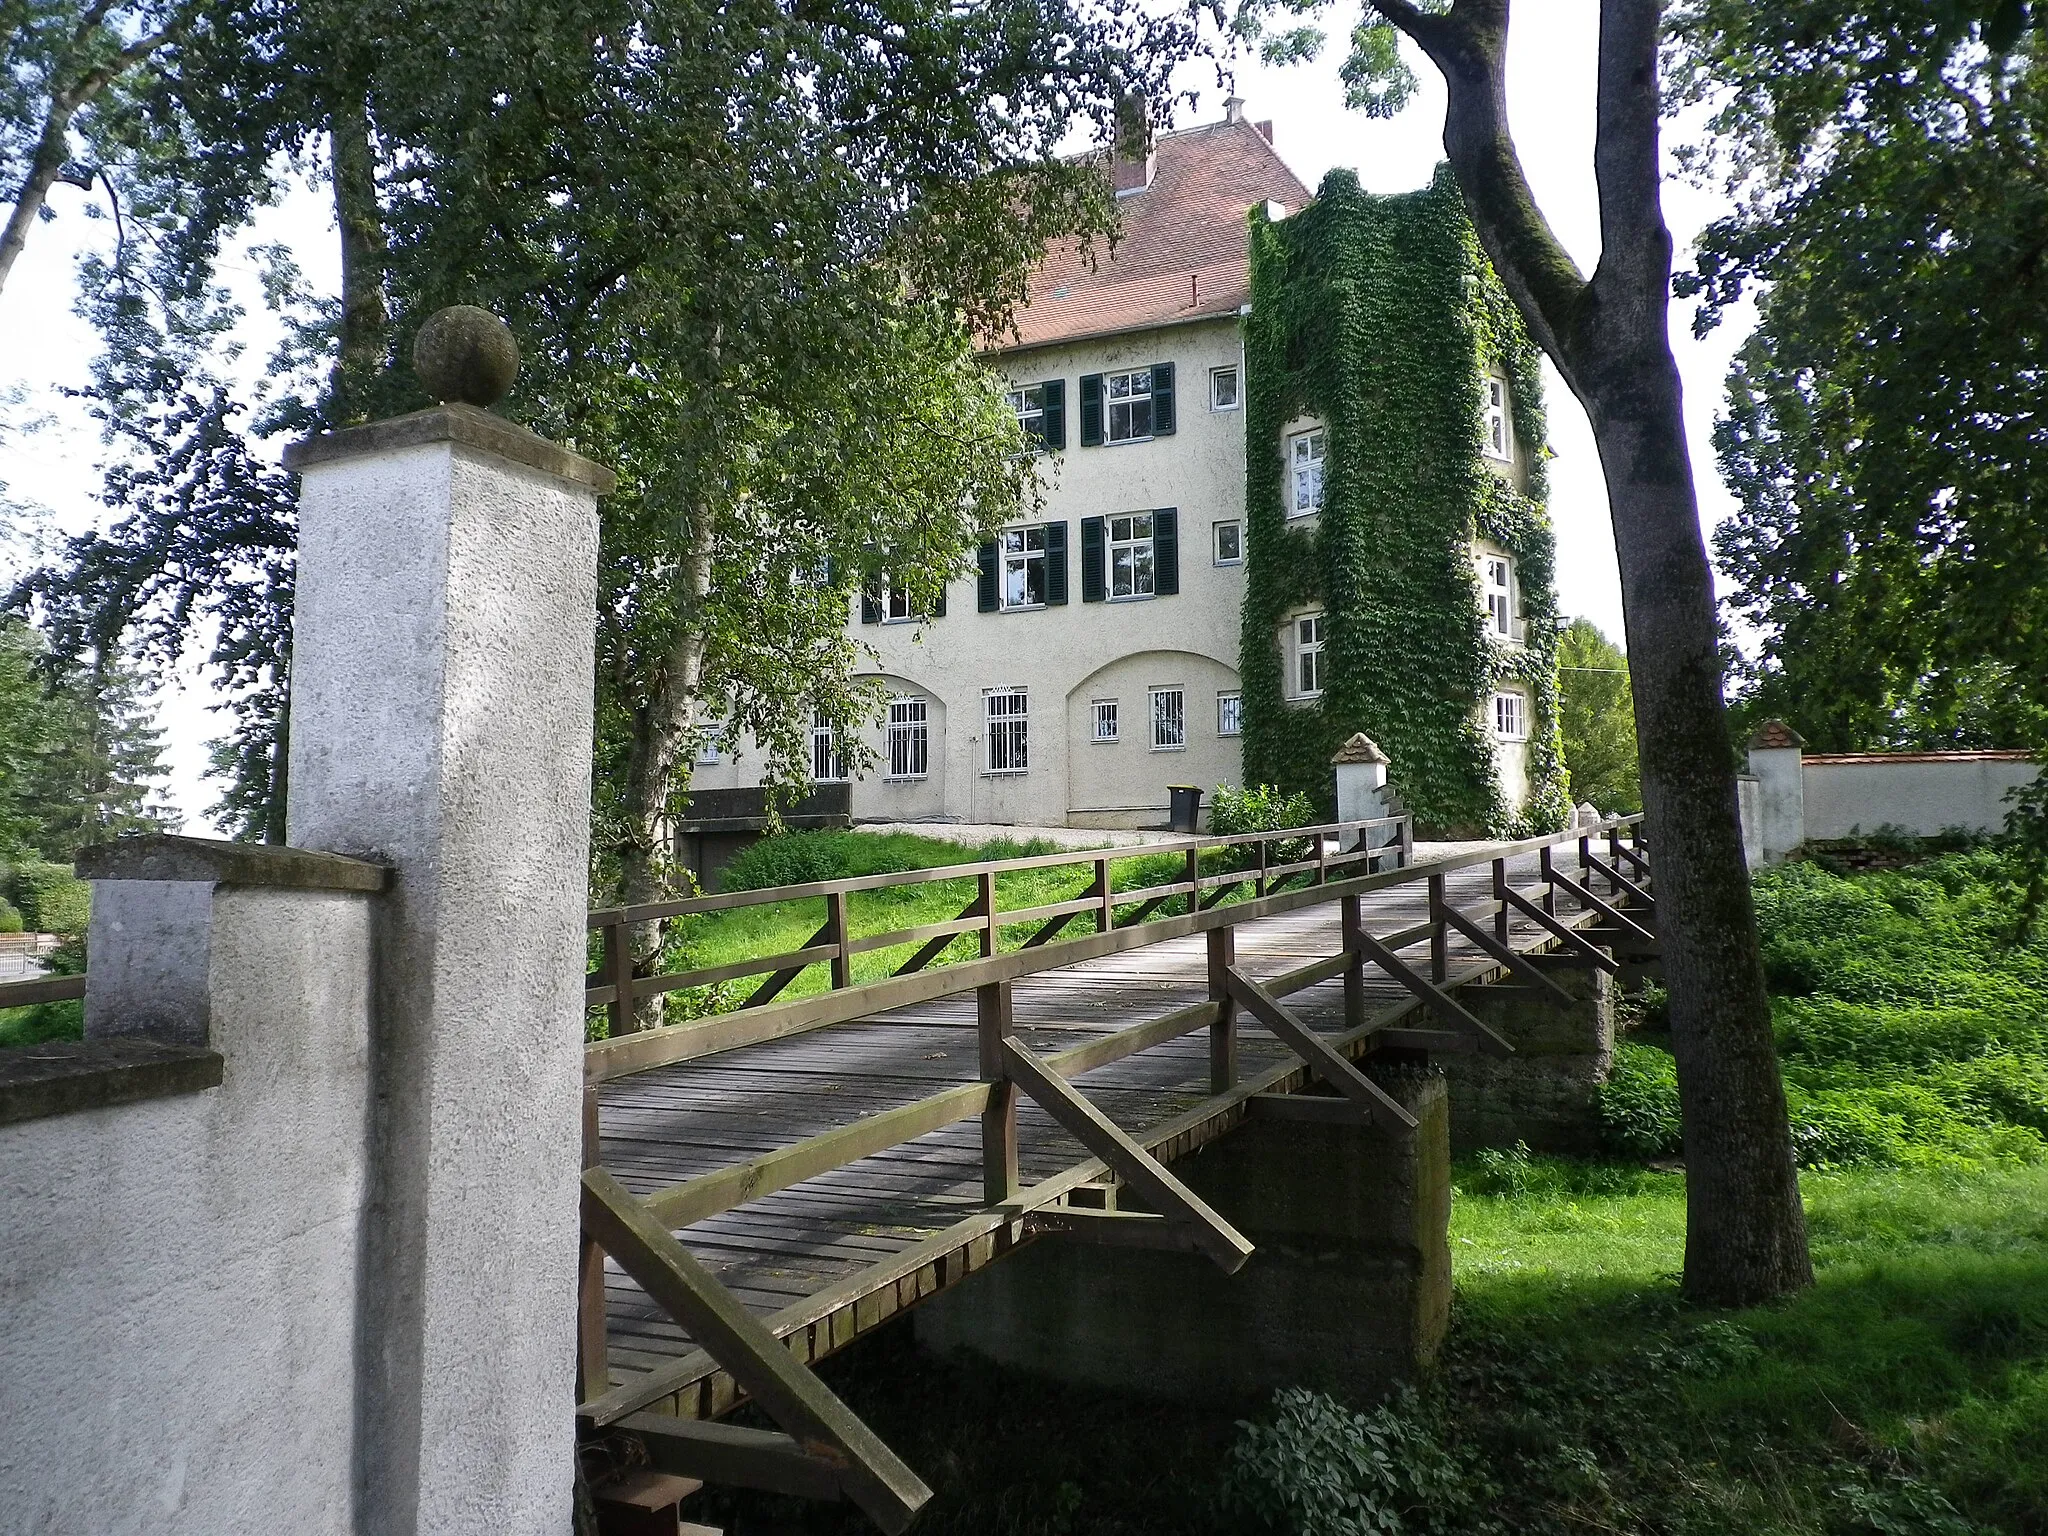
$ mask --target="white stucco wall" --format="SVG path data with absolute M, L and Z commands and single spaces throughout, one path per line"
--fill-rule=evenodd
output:
M 2033 781 L 2038 769 L 2033 762 L 2006 754 L 1934 754 L 1847 758 L 1807 757 L 1802 765 L 1805 838 L 1826 839 L 1871 832 L 1882 826 L 1897 826 L 1924 837 L 1957 826 L 1981 831 L 2002 828 L 2008 808 L 2003 798 L 2008 790 Z
M 205 979 L 210 1001 L 210 1043 L 225 1059 L 223 1084 L 210 1091 L 0 1126 L 0 1530 L 56 1536 L 262 1536 L 279 1531 L 343 1531 L 354 1527 L 354 1368 L 363 1190 L 370 971 L 370 897 L 320 892 L 225 889 L 213 895 Z M 96 901 L 95 930 L 113 901 Z

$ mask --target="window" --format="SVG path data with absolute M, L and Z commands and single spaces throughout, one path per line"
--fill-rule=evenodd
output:
M 1239 407 L 1238 370 L 1234 365 L 1209 369 L 1211 410 L 1226 411 L 1235 410 Z
M 1109 595 L 1112 599 L 1150 597 L 1155 592 L 1154 519 L 1152 513 L 1134 513 L 1110 518 Z
M 1098 743 L 1116 743 L 1119 739 L 1119 700 L 1097 700 L 1092 702 L 1092 722 L 1091 741 Z
M 881 620 L 886 623 L 907 622 L 919 617 L 914 610 L 907 590 L 885 580 L 881 595 Z
M 1507 412 L 1507 388 L 1505 380 L 1490 375 L 1486 381 L 1486 399 L 1484 429 L 1484 450 L 1487 456 L 1498 460 L 1509 461 L 1513 458 Z
M 1039 607 L 1046 603 L 1046 525 L 1003 530 L 999 538 L 1001 569 L 1000 606 L 1004 609 Z
M 984 692 L 987 752 L 985 772 L 992 775 L 1025 773 L 1028 767 L 1028 694 L 1023 688 L 990 689 Z
M 1294 434 L 1289 440 L 1288 458 L 1291 472 L 1291 497 L 1289 508 L 1291 516 L 1303 516 L 1318 512 L 1322 508 L 1327 435 L 1323 429 Z
M 1217 734 L 1224 737 L 1237 736 L 1242 734 L 1241 693 L 1234 691 L 1224 691 L 1217 694 Z
M 1482 562 L 1483 578 L 1482 582 L 1487 612 L 1486 629 L 1489 636 L 1496 638 L 1513 638 L 1512 563 L 1505 557 L 1486 555 Z
M 1312 699 L 1323 692 L 1325 677 L 1324 651 L 1327 619 L 1322 612 L 1301 615 L 1295 621 L 1296 697 Z
M 1152 370 L 1148 368 L 1133 371 L 1107 374 L 1105 380 L 1105 392 L 1107 407 L 1107 441 L 1113 444 L 1149 439 L 1153 434 Z
M 887 779 L 894 780 L 924 779 L 929 771 L 928 701 L 924 696 L 909 695 L 892 698 L 889 704 L 886 727 Z
M 1045 435 L 1045 392 L 1043 384 L 1007 390 L 1007 401 L 1025 434 L 1035 442 L 1043 442 Z
M 720 749 L 715 737 L 710 737 L 700 744 L 695 757 L 695 763 L 700 766 L 709 766 L 718 764 L 721 759 Z
M 1152 733 L 1152 751 L 1184 750 L 1186 744 L 1185 705 L 1184 690 L 1176 687 L 1150 690 Z
M 1494 734 L 1501 740 L 1518 741 L 1527 739 L 1527 728 L 1524 696 L 1519 692 L 1504 691 L 1493 694 Z
M 844 757 L 834 725 L 821 713 L 815 713 L 811 736 L 811 768 L 813 780 L 820 783 L 844 781 L 847 777 Z
M 1219 566 L 1240 564 L 1243 560 L 1243 524 L 1237 520 L 1215 522 L 1213 529 L 1214 563 Z

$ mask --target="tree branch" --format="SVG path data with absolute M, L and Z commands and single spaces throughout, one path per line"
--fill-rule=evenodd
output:
M 1659 155 L 1658 0 L 1602 0 L 1598 66 L 1594 164 L 1600 207 L 1602 255 L 1592 283 L 1604 303 L 1621 298 L 1624 289 L 1629 303 L 1666 303 L 1672 241 L 1662 215 Z

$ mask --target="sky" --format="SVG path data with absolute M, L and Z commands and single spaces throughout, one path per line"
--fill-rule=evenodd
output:
M 112 251 L 112 222 L 80 216 L 88 195 L 61 184 L 51 198 L 59 216 L 36 227 L 0 298 L 0 410 L 17 428 L 0 437 L 0 481 L 13 497 L 46 507 L 43 536 L 87 529 L 100 517 L 97 432 L 64 390 L 84 383 L 96 338 L 72 312 L 74 260 L 82 250 Z M 1551 227 L 1588 273 L 1599 254 L 1597 202 L 1592 170 L 1598 0 L 1525 0 L 1514 10 L 1509 59 L 1509 115 L 1528 177 Z M 1427 62 L 1413 61 L 1423 89 L 1405 111 L 1392 120 L 1370 120 L 1345 109 L 1338 74 L 1342 28 L 1324 59 L 1280 70 L 1240 61 L 1235 80 L 1249 118 L 1274 121 L 1276 148 L 1311 188 L 1333 167 L 1353 168 L 1371 192 L 1404 192 L 1426 184 L 1442 154 L 1443 88 Z M 1557 538 L 1559 598 L 1564 613 L 1588 617 L 1618 639 L 1621 627 L 1620 592 L 1603 480 L 1584 413 L 1546 362 L 1552 459 L 1550 508 Z M 1673 304 L 1672 340 L 1684 384 L 1686 421 L 1704 525 L 1711 527 L 1734 509 L 1713 462 L 1710 435 L 1730 360 L 1753 319 L 1744 306 L 1701 342 L 1691 336 L 1689 305 Z M 311 285 L 329 294 L 339 286 L 331 216 L 323 197 L 302 189 L 265 214 L 226 265 L 226 277 L 248 298 L 248 357 L 264 357 L 275 338 L 260 313 L 247 246 L 273 240 L 289 245 Z M 157 697 L 158 719 L 166 734 L 170 802 L 183 813 L 188 833 L 212 832 L 206 813 L 218 792 L 204 777 L 208 741 L 221 730 L 207 683 L 195 664 Z M 1664 208 L 1683 267 L 1694 236 L 1729 207 L 1723 195 L 1669 177 Z M 1202 97 L 1174 126 L 1218 120 L 1225 91 L 1215 86 L 1213 64 L 1190 65 L 1180 83 Z M 20 535 L 0 545 L 0 586 L 34 557 L 31 542 Z M 1667 126 L 1667 151 L 1687 130 Z

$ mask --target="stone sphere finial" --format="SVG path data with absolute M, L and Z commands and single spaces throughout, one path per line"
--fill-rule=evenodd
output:
M 474 305 L 455 305 L 441 309 L 428 318 L 417 334 L 413 357 L 416 375 L 437 400 L 488 408 L 507 395 L 519 368 L 518 346 L 507 324 L 488 311 Z

